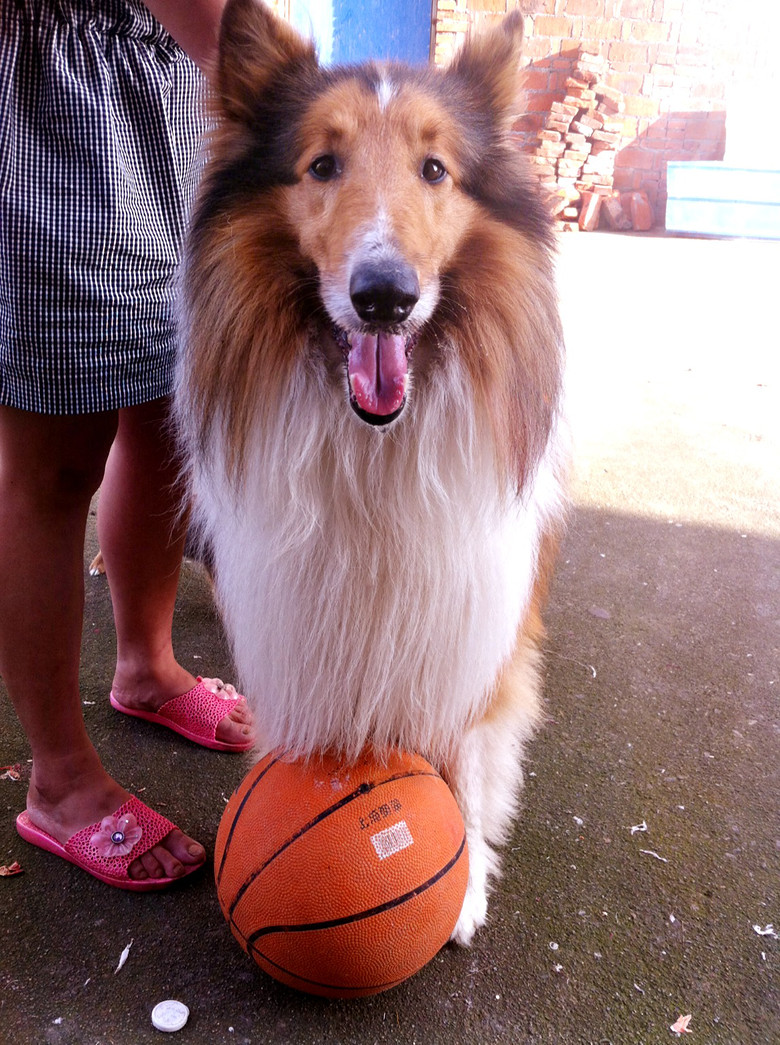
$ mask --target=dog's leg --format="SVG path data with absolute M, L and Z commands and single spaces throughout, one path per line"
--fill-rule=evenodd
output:
M 486 920 L 489 878 L 498 875 L 500 860 L 493 847 L 505 843 L 510 832 L 522 779 L 521 763 L 525 744 L 533 731 L 540 712 L 540 656 L 536 641 L 541 627 L 534 612 L 534 628 L 526 627 L 519 636 L 514 654 L 499 679 L 494 696 L 484 717 L 470 728 L 459 743 L 445 770 L 445 775 L 458 803 L 464 820 L 469 851 L 469 880 L 462 910 L 451 938 L 462 945 L 469 945 L 475 932 Z
M 465 823 L 469 862 L 469 877 L 463 906 L 452 934 L 452 939 L 463 946 L 469 946 L 476 930 L 485 924 L 487 910 L 487 893 L 489 876 L 498 871 L 498 858 L 487 842 L 485 830 L 485 801 L 484 760 L 486 747 L 483 726 L 476 726 L 459 743 L 455 756 L 447 766 L 447 778 L 461 811 Z
M 88 570 L 90 576 L 97 576 L 105 574 L 105 566 L 102 554 L 102 551 L 98 550 L 98 552 L 89 565 Z

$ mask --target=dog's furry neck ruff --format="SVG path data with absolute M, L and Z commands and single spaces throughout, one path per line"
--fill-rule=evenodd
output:
M 510 656 L 532 582 L 528 545 L 537 545 L 547 507 L 538 496 L 525 508 L 498 482 L 490 440 L 480 428 L 467 378 L 456 365 L 436 373 L 422 396 L 413 403 L 414 425 L 406 426 L 404 417 L 391 432 L 380 434 L 364 425 L 327 390 L 313 382 L 304 364 L 299 366 L 269 429 L 257 431 L 238 490 L 220 467 L 218 450 L 209 473 L 211 493 L 204 511 L 219 511 L 219 518 L 204 518 L 206 530 L 214 535 L 218 589 L 228 595 L 223 607 L 237 662 L 250 672 L 240 681 L 257 699 L 258 722 L 270 745 L 293 745 L 300 750 L 329 747 L 355 756 L 370 737 L 377 745 L 407 744 L 442 763 L 453 740 L 489 697 L 497 664 Z M 536 484 L 545 487 L 547 465 L 542 462 Z

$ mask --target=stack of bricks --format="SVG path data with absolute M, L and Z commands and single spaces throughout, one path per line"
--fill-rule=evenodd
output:
M 565 84 L 565 95 L 562 101 L 553 102 L 544 127 L 538 134 L 538 142 L 532 154 L 544 187 L 552 195 L 554 212 L 566 229 L 595 229 L 598 225 L 603 198 L 613 198 L 615 159 L 621 143 L 622 121 L 620 115 L 624 108 L 622 92 L 606 84 L 607 60 L 598 53 L 582 49 Z
M 435 31 L 433 57 L 436 65 L 448 65 L 469 33 L 470 20 L 473 20 L 474 12 L 469 9 L 474 6 L 468 0 L 440 0 L 434 5 L 435 19 Z M 499 5 L 500 0 L 494 0 Z

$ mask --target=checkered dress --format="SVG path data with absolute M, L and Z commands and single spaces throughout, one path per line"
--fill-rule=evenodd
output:
M 171 391 L 175 335 L 173 300 L 175 272 L 184 225 L 197 178 L 203 119 L 201 107 L 203 81 L 197 70 L 139 0 L 0 0 L 0 404 L 48 414 L 77 414 L 137 405 Z

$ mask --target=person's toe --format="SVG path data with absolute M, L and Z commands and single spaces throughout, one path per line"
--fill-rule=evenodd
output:
M 163 840 L 132 863 L 128 870 L 130 877 L 137 880 L 180 877 L 205 861 L 206 853 L 202 846 L 194 840 L 185 835 L 177 828 L 170 832 Z
M 216 730 L 216 738 L 223 743 L 234 744 L 244 744 L 255 739 L 255 733 L 252 713 L 242 697 L 218 724 Z
M 229 717 L 232 721 L 243 724 L 251 725 L 253 721 L 253 716 L 249 708 L 245 698 L 241 697 L 230 712 Z
M 158 852 L 162 855 L 163 849 L 159 844 L 140 856 L 131 867 L 130 872 L 132 877 L 132 869 L 135 865 L 138 875 L 147 878 L 155 879 L 170 876 L 165 873 L 162 863 L 157 857 Z

